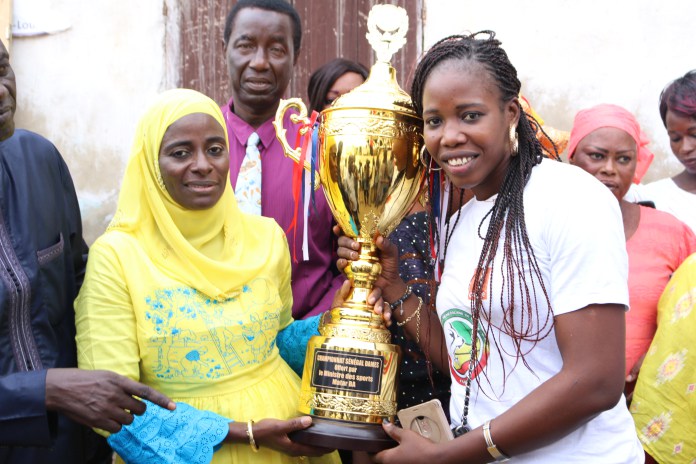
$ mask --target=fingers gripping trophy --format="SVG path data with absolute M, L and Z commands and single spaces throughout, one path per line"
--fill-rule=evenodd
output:
M 409 95 L 399 87 L 390 59 L 405 44 L 408 19 L 405 9 L 392 5 L 375 5 L 369 13 L 367 37 L 376 54 L 376 60 L 365 83 L 337 99 L 332 106 L 322 111 L 318 131 L 318 176 L 334 216 L 344 233 L 361 243 L 360 257 L 345 271 L 352 279 L 351 291 L 343 305 L 326 312 L 319 327 L 320 335 L 312 337 L 308 344 L 298 411 L 313 416 L 313 426 L 292 436 L 295 441 L 324 447 L 375 452 L 396 445 L 380 427 L 384 417 L 392 420 L 396 413 L 396 386 L 401 356 L 399 348 L 391 343 L 391 334 L 366 299 L 381 271 L 373 241 L 377 234 L 388 235 L 406 214 L 421 190 L 426 173 L 418 159 L 422 143 L 422 122 L 413 109 Z M 287 155 L 299 163 L 302 159 L 300 149 L 291 149 L 282 122 L 286 111 L 294 107 L 299 113 L 291 116 L 291 121 L 309 124 L 306 107 L 300 99 L 281 100 L 274 122 L 276 133 Z M 310 164 L 305 162 L 303 167 L 311 169 Z

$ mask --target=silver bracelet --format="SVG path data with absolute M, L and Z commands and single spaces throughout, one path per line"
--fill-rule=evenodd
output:
M 493 441 L 490 431 L 490 419 L 484 423 L 483 428 L 483 433 L 486 443 L 489 454 L 494 458 L 495 462 L 504 462 L 510 458 L 507 456 L 498 449 L 496 445 Z

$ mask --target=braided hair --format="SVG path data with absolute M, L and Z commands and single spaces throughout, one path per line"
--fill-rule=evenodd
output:
M 518 138 L 518 152 L 510 157 L 508 169 L 492 209 L 483 219 L 479 227 L 479 235 L 484 241 L 477 268 L 472 281 L 471 307 L 473 322 L 472 345 L 472 362 L 476 359 L 476 338 L 480 316 L 491 321 L 490 306 L 484 307 L 484 298 L 487 277 L 491 289 L 495 272 L 487 273 L 493 266 L 502 236 L 502 261 L 499 265 L 503 272 L 500 299 L 504 312 L 503 322 L 500 330 L 509 335 L 514 342 L 516 356 L 529 368 L 524 358 L 522 341 L 530 341 L 534 344 L 548 336 L 552 327 L 550 312 L 546 312 L 546 320 L 539 320 L 538 301 L 537 293 L 542 294 L 550 308 L 550 300 L 528 236 L 524 213 L 523 192 L 533 168 L 541 162 L 545 154 L 535 135 L 539 126 L 532 116 L 526 114 L 520 107 L 520 117 L 516 130 Z M 470 35 L 456 35 L 445 38 L 436 43 L 420 61 L 414 75 L 411 91 L 414 107 L 419 115 L 423 115 L 423 95 L 425 84 L 432 71 L 442 63 L 454 60 L 480 65 L 488 72 L 500 93 L 501 107 L 514 100 L 519 107 L 518 97 L 521 86 L 517 73 L 492 31 L 483 31 Z M 491 218 L 485 234 L 482 228 L 486 218 Z M 486 324 L 486 338 L 491 340 L 490 324 Z M 528 258 L 528 264 L 524 265 L 525 254 Z

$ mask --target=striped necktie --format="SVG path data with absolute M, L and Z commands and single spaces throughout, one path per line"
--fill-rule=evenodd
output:
M 247 140 L 245 156 L 238 175 L 235 193 L 236 199 L 240 209 L 244 212 L 250 214 L 261 215 L 261 197 L 262 175 L 260 152 L 258 148 L 259 138 L 257 133 L 253 132 Z

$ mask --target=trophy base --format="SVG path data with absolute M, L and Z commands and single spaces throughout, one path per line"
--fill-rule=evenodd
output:
M 397 442 L 387 435 L 380 424 L 353 423 L 313 416 L 311 426 L 305 429 L 289 433 L 289 437 L 292 441 L 303 444 L 330 449 L 338 449 L 374 453 L 397 446 Z

